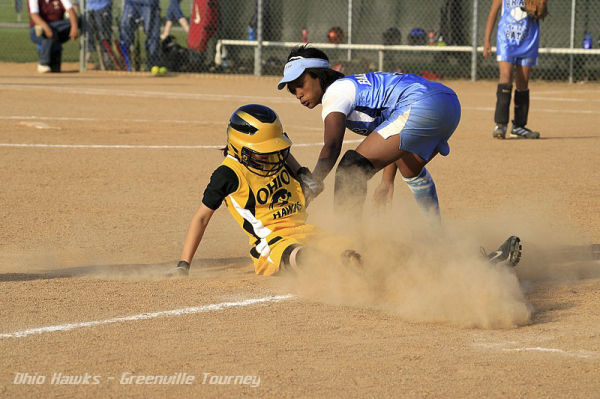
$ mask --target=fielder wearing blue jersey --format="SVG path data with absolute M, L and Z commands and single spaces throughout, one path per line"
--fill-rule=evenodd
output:
M 439 205 L 435 185 L 425 165 L 438 154 L 445 156 L 450 152 L 448 141 L 460 122 L 461 108 L 459 101 L 453 90 L 439 83 L 429 81 L 417 75 L 379 72 L 346 76 L 330 68 L 327 55 L 317 48 L 302 45 L 293 49 L 285 66 L 283 79 L 277 84 L 280 90 L 287 86 L 289 91 L 305 106 L 311 110 L 322 103 L 322 116 L 324 123 L 324 144 L 313 173 L 317 180 L 322 181 L 329 173 L 339 157 L 346 128 L 366 137 L 358 147 L 345 153 L 336 170 L 334 193 L 335 208 L 346 216 L 350 213 L 359 213 L 365 200 L 368 180 L 378 171 L 385 168 L 382 182 L 376 190 L 374 198 L 376 205 L 386 205 L 391 201 L 395 174 L 399 170 L 422 210 L 439 220 Z
M 537 64 L 539 44 L 539 21 L 529 16 L 524 10 L 524 0 L 493 0 L 487 22 L 486 29 L 483 56 L 488 59 L 491 55 L 490 37 L 496 23 L 497 15 L 501 11 L 500 20 L 498 24 L 496 45 L 500 74 L 499 82 L 497 90 L 497 100 L 494 119 L 496 124 L 493 134 L 494 138 L 505 139 L 509 118 L 509 112 L 512 93 L 513 69 L 516 69 L 516 88 L 514 98 L 514 116 L 511 134 L 511 138 L 538 139 L 540 134 L 525 127 L 527 122 L 529 107 L 529 91 L 528 84 L 531 68 Z

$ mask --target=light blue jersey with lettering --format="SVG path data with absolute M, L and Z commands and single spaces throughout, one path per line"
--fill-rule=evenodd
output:
M 498 61 L 504 61 L 519 65 L 535 66 L 537 63 L 539 44 L 539 21 L 527 15 L 523 8 L 524 6 L 524 0 L 503 0 L 502 5 L 502 12 L 498 26 L 497 33 L 497 57 Z
M 351 110 L 343 110 L 347 117 L 346 127 L 356 133 L 363 135 L 367 135 L 373 131 L 392 114 L 395 108 L 407 105 L 429 96 L 439 93 L 455 94 L 452 90 L 440 83 L 429 81 L 417 75 L 409 74 L 374 72 L 364 74 L 350 75 L 335 82 L 330 88 L 334 85 L 347 84 L 348 81 L 353 83 L 355 88 Z M 326 107 L 328 89 L 323 100 L 324 107 L 323 112 L 327 112 Z
M 437 152 L 447 156 L 449 149 L 447 141 L 458 125 L 460 118 L 460 104 L 454 91 L 441 83 L 430 81 L 413 74 L 371 72 L 364 74 L 351 75 L 337 80 L 328 87 L 322 99 L 322 116 L 324 120 L 331 112 L 340 112 L 346 115 L 346 127 L 355 133 L 366 136 L 375 131 L 386 139 L 394 135 L 402 135 L 400 148 L 416 154 L 427 160 Z

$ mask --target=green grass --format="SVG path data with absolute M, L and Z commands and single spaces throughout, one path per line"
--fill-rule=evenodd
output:
M 1 0 L 0 5 L 0 23 L 17 23 L 17 14 L 14 7 L 14 0 Z M 184 15 L 189 18 L 191 10 L 191 0 L 182 0 L 180 6 Z M 27 12 L 27 0 L 23 0 L 23 8 L 21 14 L 21 23 L 27 24 L 29 20 Z M 115 0 L 113 4 L 113 14 L 120 14 L 123 0 Z M 160 0 L 161 14 L 164 19 L 168 8 L 169 0 Z
M 29 20 L 27 12 L 27 0 L 23 0 L 23 6 L 21 27 L 0 27 L 0 62 L 37 62 L 37 56 L 36 45 L 30 40 L 28 24 Z M 14 9 L 14 5 L 13 0 L 1 0 L 0 7 L 0 23 L 6 23 L 15 24 L 17 21 L 17 15 Z M 63 56 L 63 62 L 77 62 L 79 59 L 79 41 L 75 42 L 70 40 L 63 45 L 64 49 Z M 185 46 L 186 40 L 186 36 L 184 31 L 179 29 L 175 29 L 170 32 L 177 38 L 178 43 Z M 191 6 L 191 0 L 183 0 L 181 3 L 181 8 L 184 14 L 189 17 Z M 161 8 L 161 14 L 164 18 L 169 4 L 169 0 L 160 0 Z M 120 13 L 121 10 L 122 0 L 114 0 L 113 13 Z M 115 35 L 118 35 L 118 29 L 115 29 Z M 145 56 L 142 43 L 142 51 L 144 58 Z M 176 22 L 175 26 L 180 27 Z M 145 38 L 143 35 L 142 42 Z
M 0 4 L 0 23 L 17 23 L 17 14 L 14 8 L 13 0 L 3 0 Z M 21 23 L 28 23 L 27 4 L 27 0 L 23 0 L 23 8 L 21 12 Z
M 0 28 L 0 37 L 3 37 L 0 41 L 0 62 L 35 62 L 38 60 L 37 53 L 37 45 L 30 40 L 28 28 Z M 63 45 L 64 50 L 62 60 L 64 62 L 77 62 L 79 59 L 79 41 L 75 42 L 70 40 Z
M 36 44 L 30 41 L 28 28 L 0 28 L 0 37 L 3 37 L 0 41 L 0 62 L 36 62 L 37 58 Z M 75 41 L 70 40 L 63 44 L 64 51 L 63 54 L 63 62 L 77 62 L 79 59 L 79 40 Z M 172 30 L 171 34 L 177 38 L 178 43 L 185 47 L 186 45 L 186 33 L 182 30 Z M 145 53 L 143 44 L 146 37 L 142 34 L 142 55 L 145 59 Z

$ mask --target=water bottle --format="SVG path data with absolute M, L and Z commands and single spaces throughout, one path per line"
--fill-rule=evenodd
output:
M 586 49 L 592 49 L 593 45 L 593 40 L 591 32 L 587 31 L 586 30 L 583 42 L 583 48 Z
M 428 45 L 432 46 L 436 45 L 435 31 L 431 30 L 428 33 Z
M 255 29 L 251 26 L 249 26 L 248 29 L 248 40 L 251 41 L 255 41 L 256 39 L 256 34 Z
M 228 62 L 228 53 L 226 48 L 224 47 L 222 48 L 221 57 L 221 66 L 223 69 L 227 69 L 229 65 Z
M 305 26 L 302 30 L 302 41 L 303 43 L 307 43 L 309 42 L 308 35 L 308 31 L 306 27 Z

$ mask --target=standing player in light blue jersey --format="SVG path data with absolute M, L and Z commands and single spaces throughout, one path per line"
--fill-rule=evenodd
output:
M 334 208 L 344 216 L 358 215 L 366 199 L 367 181 L 378 171 L 385 168 L 382 181 L 375 193 L 374 199 L 377 204 L 389 203 L 392 197 L 394 177 L 398 169 L 411 190 L 419 206 L 423 211 L 439 220 L 439 205 L 434 180 L 424 166 L 438 154 L 446 156 L 449 152 L 448 140 L 460 122 L 461 107 L 455 92 L 440 83 L 432 82 L 413 74 L 384 73 L 378 72 L 346 76 L 329 68 L 328 56 L 319 49 L 303 45 L 293 49 L 288 58 L 283 77 L 278 85 L 279 91 L 286 86 L 302 105 L 311 109 L 322 103 L 322 117 L 324 121 L 324 144 L 313 173 L 315 179 L 321 183 L 332 169 L 340 155 L 346 127 L 365 138 L 358 147 L 345 153 L 336 169 L 334 193 Z M 313 192 L 313 196 L 318 195 L 323 186 L 319 183 L 319 188 Z
M 491 50 L 490 37 L 495 25 L 498 12 L 502 10 L 497 32 L 497 59 L 499 64 L 500 74 L 497 92 L 497 99 L 494 119 L 496 124 L 493 134 L 494 138 L 505 139 L 509 117 L 509 111 L 512 93 L 513 67 L 516 66 L 516 88 L 514 98 L 514 118 L 512 122 L 511 138 L 538 139 L 540 134 L 525 127 L 527 123 L 529 109 L 530 97 L 528 85 L 531 68 L 537 64 L 538 60 L 539 38 L 539 21 L 527 15 L 524 9 L 524 0 L 493 0 L 487 21 L 483 54 L 485 58 L 491 57 Z

